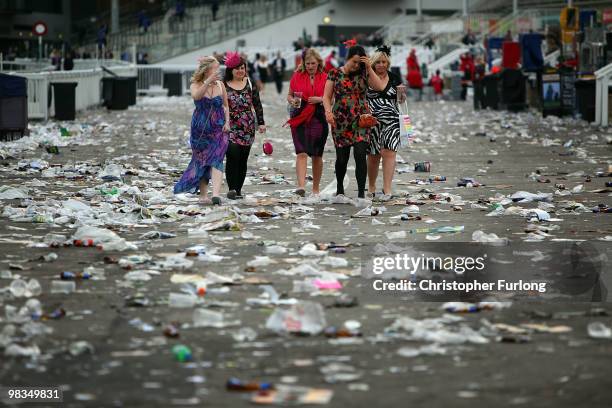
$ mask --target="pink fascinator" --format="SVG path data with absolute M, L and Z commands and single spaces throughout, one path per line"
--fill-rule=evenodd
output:
M 226 67 L 230 69 L 234 69 L 240 65 L 242 61 L 239 53 L 237 52 L 231 52 L 231 51 L 226 53 L 224 60 Z

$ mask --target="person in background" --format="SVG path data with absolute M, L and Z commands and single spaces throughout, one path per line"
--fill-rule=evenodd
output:
M 101 51 L 106 47 L 107 42 L 106 41 L 107 31 L 107 27 L 104 23 L 98 30 L 97 35 L 97 40 L 98 50 Z
M 219 9 L 219 1 L 217 0 L 213 0 L 212 4 L 211 5 L 211 9 L 213 21 L 215 21 L 217 20 L 217 16 Z
M 349 40 L 345 44 L 348 48 L 346 63 L 342 67 L 331 70 L 328 74 L 323 101 L 327 123 L 332 126 L 332 134 L 336 151 L 336 161 L 335 166 L 337 185 L 336 196 L 344 196 L 344 181 L 352 146 L 356 169 L 355 169 L 358 191 L 358 198 L 365 198 L 365 188 L 367 173 L 367 154 L 371 129 L 371 127 L 360 127 L 360 117 L 369 113 L 367 106 L 366 94 L 369 87 L 376 91 L 382 91 L 385 87 L 383 81 L 377 76 L 363 47 L 356 44 L 356 40 Z
M 145 11 L 146 10 L 142 10 L 138 12 L 137 16 L 140 33 L 143 34 L 147 32 L 151 22 Z
M 305 197 L 305 183 L 308 157 L 311 157 L 313 178 L 312 194 L 316 196 L 319 192 L 323 166 L 323 161 L 322 157 L 329 131 L 322 102 L 327 76 L 323 69 L 323 61 L 317 51 L 311 48 L 303 51 L 302 63 L 294 73 L 291 79 L 287 99 L 290 105 L 294 107 L 288 122 L 290 126 L 296 155 L 296 164 L 297 186 L 295 193 L 300 196 Z M 296 97 L 296 92 L 301 92 L 301 98 Z
M 410 52 L 408 57 L 407 58 L 407 70 L 410 71 L 410 69 L 419 69 L 419 65 L 417 56 L 416 55 L 416 51 L 413 47 Z
M 123 61 L 129 62 L 131 57 L 129 52 L 126 50 L 124 50 L 121 54 L 120 59 Z
M 486 73 L 486 66 L 483 58 L 480 54 L 476 59 L 474 71 L 473 83 L 474 93 L 473 101 L 474 105 L 474 110 L 480 110 L 483 106 L 483 86 L 482 81 Z
M 185 5 L 183 1 L 180 0 L 176 2 L 175 11 L 175 17 L 181 22 L 183 22 L 185 15 Z
M 261 57 L 260 53 L 256 53 L 254 61 L 250 63 L 248 68 L 249 70 L 249 77 L 252 78 L 259 92 L 263 89 L 263 83 L 262 83 L 258 67 L 258 63 Z
M 265 88 L 265 84 L 269 82 L 269 65 L 266 55 L 261 54 L 255 64 L 259 75 L 260 81 L 260 86 L 259 91 L 263 93 Z
M 339 37 L 338 54 L 338 60 L 339 58 L 338 64 L 339 66 L 344 64 L 346 60 L 347 52 L 348 50 L 345 44 L 344 44 L 346 40 L 345 36 L 341 34 Z
M 57 71 L 61 70 L 61 55 L 58 49 L 53 49 L 49 56 L 51 61 L 50 61 L 52 66 L 53 65 Z
M 436 70 L 435 74 L 430 80 L 430 86 L 432 86 L 434 93 L 434 99 L 437 100 L 441 100 L 443 95 L 444 82 L 440 75 L 440 71 Z
M 194 101 L 195 109 L 192 117 L 190 143 L 192 150 L 192 158 L 181 178 L 174 186 L 174 194 L 188 192 L 193 193 L 200 192 L 200 201 L 205 204 L 221 205 L 220 192 L 223 175 L 223 160 L 228 146 L 229 116 L 228 100 L 226 90 L 220 79 L 219 63 L 213 56 L 207 56 L 199 59 L 198 66 L 191 79 L 191 95 Z M 211 177 L 213 185 L 212 200 L 207 197 L 208 184 Z
M 391 62 L 390 57 L 391 49 L 386 46 L 380 46 L 371 58 L 371 64 L 376 74 L 383 83 L 384 89 L 379 91 L 369 88 L 367 93 L 368 103 L 373 114 L 379 123 L 372 128 L 369 147 L 368 164 L 368 194 L 372 199 L 376 198 L 376 181 L 381 160 L 383 169 L 383 185 L 382 194 L 378 199 L 385 201 L 391 199 L 391 186 L 396 164 L 396 154 L 400 146 L 400 129 L 398 120 L 400 113 L 398 103 L 405 102 L 405 88 L 400 77 L 390 71 Z
M 461 41 L 465 46 L 474 45 L 476 42 L 476 38 L 474 34 L 472 33 L 471 29 L 468 29 L 466 34 L 464 36 Z
M 336 51 L 332 50 L 330 54 L 326 57 L 324 70 L 327 74 L 331 69 L 337 68 L 339 65 L 338 61 L 336 57 Z
M 462 82 L 461 100 L 466 100 L 467 96 L 467 89 L 472 80 L 473 76 L 474 64 L 473 59 L 471 55 L 467 53 L 460 56 L 460 64 L 459 69 L 463 74 Z
M 70 71 L 74 69 L 74 59 L 72 49 L 71 51 L 70 49 L 66 51 L 64 58 L 63 66 L 63 70 L 68 71 Z
M 248 159 L 255 136 L 256 126 L 261 134 L 267 130 L 264 122 L 263 110 L 258 89 L 251 82 L 247 75 L 246 61 L 236 52 L 227 52 L 225 60 L 226 68 L 224 80 L 227 91 L 230 116 L 229 145 L 226 156 L 226 178 L 229 189 L 227 198 L 233 200 L 242 198 L 242 189 L 246 176 Z
M 416 68 L 413 64 L 412 66 L 409 65 L 407 76 L 407 80 L 409 88 L 416 94 L 416 101 L 422 101 L 423 85 L 423 81 L 421 73 L 417 64 Z
M 271 66 L 273 79 L 275 83 L 278 94 L 282 93 L 284 75 L 286 67 L 286 60 L 282 56 L 281 52 L 279 50 Z

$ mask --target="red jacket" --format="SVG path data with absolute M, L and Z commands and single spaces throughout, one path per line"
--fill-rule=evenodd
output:
M 413 51 L 412 50 L 410 54 L 407 58 L 407 68 L 408 70 L 413 69 L 419 69 L 418 58 L 417 60 L 416 53 Z
M 421 74 L 419 70 L 417 69 L 409 69 L 407 76 L 407 80 L 410 88 L 416 89 L 420 89 L 423 88 L 423 82 Z
M 435 94 L 438 95 L 442 94 L 443 85 L 443 81 L 441 77 L 439 75 L 435 75 L 430 79 L 430 84 L 433 88 Z

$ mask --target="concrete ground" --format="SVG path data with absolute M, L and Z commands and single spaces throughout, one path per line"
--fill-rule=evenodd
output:
M 612 327 L 609 302 L 591 303 L 570 296 L 561 302 L 516 300 L 509 308 L 457 315 L 465 319 L 447 327 L 467 326 L 481 333 L 488 342 L 452 344 L 427 340 L 415 341 L 386 329 L 399 318 L 425 319 L 444 316 L 440 303 L 407 296 L 387 296 L 370 290 L 371 280 L 356 275 L 361 261 L 371 255 L 376 244 L 435 242 L 444 251 L 449 242 L 470 242 L 476 229 L 499 235 L 518 245 L 531 237 L 526 231 L 528 219 L 518 213 L 487 218 L 490 204 L 518 191 L 555 193 L 548 213 L 559 221 L 539 222 L 539 226 L 559 225 L 538 242 L 529 243 L 531 250 L 552 251 L 555 243 L 589 240 L 598 249 L 603 286 L 610 271 L 611 214 L 590 212 L 598 204 L 612 205 L 607 177 L 595 177 L 611 165 L 612 133 L 581 122 L 540 117 L 538 113 L 474 112 L 468 102 L 426 102 L 410 105 L 418 141 L 399 153 L 401 160 L 393 182 L 398 199 L 383 204 L 387 210 L 375 217 L 351 218 L 362 207 L 293 197 L 295 175 L 293 147 L 289 131 L 281 126 L 286 116 L 284 101 L 270 85 L 264 95 L 266 119 L 275 154 L 263 157 L 259 134 L 250 156 L 247 199 L 233 207 L 248 213 L 253 208 L 280 214 L 274 218 L 258 211 L 261 222 L 243 216 L 240 231 L 211 231 L 208 236 L 195 236 L 187 231 L 204 224 L 210 208 L 172 198 L 171 189 L 190 157 L 185 143 L 193 104 L 188 98 L 143 98 L 127 111 L 92 110 L 78 114 L 80 137 L 66 138 L 59 155 L 47 154 L 35 144 L 0 161 L 1 186 L 27 187 L 31 199 L 2 200 L 5 215 L 0 224 L 0 271 L 4 270 L 0 288 L 9 286 L 15 275 L 39 280 L 43 290 L 39 298 L 45 313 L 63 307 L 66 317 L 42 322 L 53 333 L 26 333 L 23 323 L 15 323 L 16 333 L 8 336 L 9 316 L 1 318 L 6 344 L 37 345 L 41 352 L 37 358 L 1 356 L 0 383 L 4 386 L 58 386 L 63 389 L 64 407 L 159 407 L 180 406 L 235 407 L 252 405 L 249 393 L 228 392 L 224 387 L 228 378 L 330 389 L 334 394 L 327 406 L 528 407 L 612 407 L 612 340 L 590 338 L 586 325 L 596 321 Z M 329 339 L 324 336 L 280 335 L 264 327 L 275 307 L 256 305 L 246 299 L 261 298 L 261 283 L 271 284 L 282 297 L 317 302 L 324 306 L 327 325 L 340 327 L 348 320 L 360 321 L 362 337 L 345 340 Z M 221 313 L 230 327 L 192 327 L 193 308 L 169 308 L 168 295 L 181 292 L 181 284 L 171 282 L 192 273 L 204 276 L 212 272 L 234 280 L 234 285 L 209 284 L 202 306 Z M 39 244 L 49 232 L 71 237 L 77 227 L 96 219 L 139 248 L 122 252 L 70 246 L 49 249 Z M 17 222 L 6 208 L 60 207 L 71 197 L 91 206 L 81 218 L 71 213 L 64 224 Z M 316 268 L 344 275 L 341 292 L 295 293 L 293 283 L 307 278 L 282 272 L 311 261 Z M 75 294 L 50 293 L 50 284 L 63 271 L 79 272 L 90 266 L 103 269 L 103 279 L 78 281 Z M 514 337 L 502 331 L 487 334 L 487 327 L 499 323 L 515 326 L 529 323 L 568 327 L 556 333 L 531 331 L 526 343 L 500 342 Z M 299 255 L 304 244 L 349 244 L 345 253 L 329 254 L 347 260 L 349 265 L 329 266 L 318 257 Z M 159 261 L 200 244 L 224 259 L 193 257 L 193 266 L 160 268 Z M 117 261 L 129 255 L 147 253 L 153 260 L 131 268 L 160 271 L 148 281 L 130 281 Z M 78 177 L 54 177 L 37 169 L 17 170 L 19 160 L 43 158 L 53 170 L 89 165 Z M 407 234 L 405 239 L 391 240 L 387 233 L 433 226 L 465 226 L 464 232 L 453 234 Z M 95 175 L 111 161 L 129 170 L 122 182 L 104 182 Z M 326 146 L 323 185 L 334 191 L 334 152 L 331 137 Z M 406 207 L 406 197 L 426 204 L 418 206 L 422 220 L 402 221 L 396 218 Z M 397 350 L 436 344 L 445 350 L 441 354 L 404 357 Z M 189 346 L 194 356 L 191 362 L 176 362 L 171 348 L 178 343 Z M 27 299 L 13 297 L 7 290 L 0 293 L 0 305 L 22 307 Z M 177 237 L 161 240 L 146 240 L 139 237 L 149 231 L 171 232 Z M 432 175 L 445 175 L 448 182 L 417 185 L 410 181 Z M 35 124 L 35 135 L 59 133 L 56 123 Z M 246 326 L 258 333 L 255 340 L 235 339 L 236 332 Z M 357 306 L 335 307 L 340 294 L 357 297 Z M 172 321 L 179 327 L 180 338 L 165 337 L 162 330 Z M 431 173 L 413 173 L 414 162 L 431 161 Z M 460 177 L 472 177 L 484 187 L 456 187 Z M 114 185 L 122 194 L 109 198 L 87 188 L 110 190 Z M 276 263 L 248 267 L 256 256 L 268 256 Z M 347 196 L 356 197 L 351 158 Z M 70 354 L 76 341 L 87 341 L 92 349 Z M 283 255 L 265 252 L 273 244 L 288 249 Z M 507 280 L 522 272 L 517 264 L 509 268 Z M 47 263 L 39 257 L 54 251 L 59 258 Z M 450 201 L 433 199 L 428 194 L 450 194 Z M 508 207 L 537 208 L 538 204 L 504 204 Z M 573 193 L 566 195 L 554 185 L 560 183 Z M 110 206 L 111 218 L 98 215 Z M 0 148 L 10 151 L 16 145 L 2 144 Z

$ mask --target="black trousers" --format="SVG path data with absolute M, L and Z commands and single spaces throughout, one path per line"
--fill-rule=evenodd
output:
M 274 79 L 276 87 L 278 94 L 280 94 L 282 93 L 283 85 L 283 76 L 280 74 L 275 74 Z
M 483 100 L 484 96 L 483 89 L 483 85 L 481 81 L 474 81 L 473 84 L 474 92 L 474 96 L 473 100 L 474 104 L 474 110 L 478 110 L 483 108 Z
M 365 198 L 365 186 L 367 175 L 367 157 L 368 143 L 364 142 L 360 142 L 351 146 L 341 147 L 336 147 L 336 157 L 335 168 L 337 183 L 337 189 L 336 194 L 344 194 L 344 187 L 343 182 L 346 174 L 350 153 L 351 147 L 353 147 L 353 155 L 355 162 L 356 168 L 355 172 L 358 189 L 358 198 Z
M 251 146 L 244 146 L 231 142 L 230 141 L 226 154 L 226 169 L 225 167 L 227 181 L 229 190 L 235 190 L 239 196 L 241 194 L 241 190 L 246 177 L 248 157 L 249 157 Z

